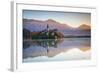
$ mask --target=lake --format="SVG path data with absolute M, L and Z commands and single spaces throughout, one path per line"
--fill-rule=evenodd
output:
M 91 57 L 91 40 L 88 36 L 88 38 L 69 38 L 57 39 L 53 40 L 55 39 L 51 39 L 45 40 L 47 39 L 43 40 L 44 39 L 36 40 L 23 40 L 23 63 L 36 62 L 40 62 L 55 61 L 60 61 L 75 60 L 79 60 L 90 59 Z

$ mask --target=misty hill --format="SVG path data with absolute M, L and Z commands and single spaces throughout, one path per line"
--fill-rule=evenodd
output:
M 49 29 L 59 29 L 57 30 L 65 35 L 63 36 L 90 36 L 91 32 L 90 30 L 91 30 L 90 26 L 89 26 L 85 24 L 80 25 L 78 28 L 74 28 L 70 26 L 67 24 L 62 24 L 54 20 L 50 19 L 49 19 L 45 21 L 32 19 L 23 19 L 23 28 L 24 28 L 30 31 L 31 32 L 38 32 L 43 30 L 46 29 L 48 23 L 49 27 Z
M 49 24 L 51 30 L 52 29 L 57 29 L 61 30 L 71 28 L 65 24 L 62 24 L 51 19 L 49 19 L 45 21 L 41 21 L 32 19 L 33 20 L 23 19 L 24 28 L 28 29 L 33 32 L 34 31 L 40 31 L 46 29 L 47 24 Z
M 79 26 L 78 29 L 85 30 L 90 30 L 91 29 L 89 25 L 83 24 Z

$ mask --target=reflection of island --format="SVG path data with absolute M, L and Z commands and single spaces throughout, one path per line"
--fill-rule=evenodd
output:
M 40 39 L 38 40 L 24 40 L 23 43 L 23 48 L 25 49 L 33 45 L 36 45 L 41 46 L 45 48 L 49 47 L 53 47 L 57 48 L 57 44 L 58 46 L 62 41 L 63 43 L 63 39 L 43 39 L 45 40 Z
M 64 39 L 63 43 L 61 40 L 56 40 L 58 41 L 54 40 L 33 40 L 35 41 L 32 40 L 31 42 L 29 41 L 24 42 L 25 45 L 27 42 L 28 46 L 24 48 L 26 49 L 22 50 L 24 51 L 23 54 L 23 58 L 24 58 L 33 57 L 31 58 L 44 56 L 50 57 L 53 57 L 63 52 L 65 52 L 72 49 L 72 48 L 76 48 L 74 47 L 81 49 L 79 50 L 85 51 L 90 49 L 90 42 L 89 44 L 90 41 L 89 40 L 91 39 L 87 38 L 84 39 L 82 38 L 76 39 L 78 38 L 74 39 L 76 38 L 71 39 L 73 38 L 69 39 Z
M 63 39 L 31 40 L 31 41 L 28 41 L 27 40 L 23 42 L 23 48 L 24 48 L 24 50 L 31 50 L 29 49 L 30 47 L 34 50 L 33 52 L 35 55 L 33 55 L 35 58 L 36 56 L 40 56 L 40 54 L 42 55 L 45 51 L 47 54 L 49 54 L 49 52 L 51 52 L 51 49 L 50 48 L 58 48 L 58 45 L 60 45 L 60 43 L 62 43 L 63 42 Z M 39 49 L 37 49 L 38 47 L 41 47 Z M 44 50 L 44 51 L 41 51 L 41 50 Z M 36 48 L 34 48 L 35 46 Z M 23 55 L 26 56 L 26 55 Z M 41 53 L 43 53 L 41 54 Z M 37 46 L 37 47 L 36 46 Z M 33 48 L 32 48 L 33 47 Z M 45 49 L 44 49 L 45 48 Z M 25 53 L 25 52 L 24 53 Z M 30 53 L 31 54 L 31 53 Z M 37 54 L 36 54 L 37 53 Z M 55 54 L 56 54 L 56 53 Z M 52 55 L 53 55 L 53 54 Z
M 38 45 L 44 47 L 45 48 L 49 47 L 53 47 L 57 48 L 58 45 L 63 42 L 63 39 L 46 39 L 48 40 L 43 40 L 37 41 Z

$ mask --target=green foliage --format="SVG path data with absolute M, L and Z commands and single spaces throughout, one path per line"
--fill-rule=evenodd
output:
M 36 35 L 34 35 L 33 34 L 32 39 L 38 39 L 38 36 Z
M 36 33 L 36 35 L 32 35 L 32 39 L 57 39 L 59 37 L 57 32 L 44 32 L 46 33 L 41 33 L 37 35 Z

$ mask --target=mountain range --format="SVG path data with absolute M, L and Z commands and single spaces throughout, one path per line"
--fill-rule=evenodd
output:
M 47 28 L 47 23 L 49 25 L 49 29 L 56 29 L 63 34 L 65 35 L 63 36 L 90 36 L 91 34 L 91 27 L 90 26 L 86 24 L 82 24 L 78 27 L 77 28 L 71 27 L 71 26 L 67 24 L 63 24 L 56 21 L 52 19 L 44 20 L 46 21 L 32 19 L 23 19 L 23 28 L 26 29 L 31 32 L 38 32 L 43 30 Z

